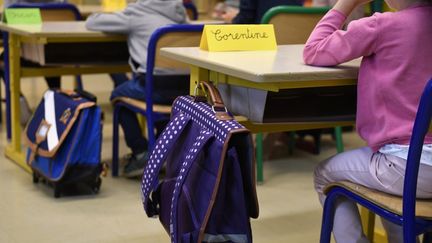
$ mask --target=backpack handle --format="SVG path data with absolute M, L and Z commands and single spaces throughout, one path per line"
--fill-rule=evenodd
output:
M 209 95 L 211 103 L 212 103 L 212 109 L 215 114 L 217 119 L 222 120 L 232 120 L 233 118 L 228 112 L 218 89 L 213 85 L 213 83 L 205 81 L 201 81 L 197 84 L 197 88 L 200 87 L 205 93 Z M 195 100 L 197 101 L 201 101 L 199 98 Z

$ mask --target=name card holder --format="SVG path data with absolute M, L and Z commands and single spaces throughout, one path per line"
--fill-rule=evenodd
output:
M 273 25 L 269 24 L 263 25 L 205 25 L 201 39 L 200 45 L 200 49 L 212 52 L 235 51 L 273 50 L 277 49 L 276 39 Z
M 5 22 L 9 24 L 41 24 L 42 22 L 41 14 L 40 13 L 40 9 L 36 8 L 6 8 L 4 12 L 5 14 Z

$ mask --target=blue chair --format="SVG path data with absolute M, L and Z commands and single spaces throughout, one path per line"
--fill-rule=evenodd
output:
M 78 21 L 83 19 L 79 11 L 75 5 L 66 3 L 17 3 L 9 6 L 8 8 L 39 8 L 41 12 L 42 21 L 57 21 L 74 20 Z M 6 101 L 6 116 L 7 138 L 10 139 L 11 135 L 10 105 L 9 98 L 10 100 L 9 75 L 9 66 L 8 33 L 3 31 L 4 58 L 4 68 L 5 70 L 4 77 Z M 82 89 L 82 85 L 81 76 L 76 76 L 77 86 L 78 89 Z M 1 106 L 0 109 L 1 112 Z
M 119 125 L 118 116 L 120 109 L 124 108 L 129 109 L 146 117 L 148 141 L 148 151 L 151 151 L 155 143 L 155 136 L 154 129 L 155 123 L 159 120 L 168 118 L 171 111 L 171 106 L 153 104 L 153 99 L 152 101 L 154 82 L 165 76 L 161 75 L 154 75 L 155 68 L 188 70 L 188 65 L 165 58 L 159 55 L 159 49 L 162 47 L 178 47 L 199 46 L 203 25 L 169 25 L 160 28 L 153 32 L 148 44 L 147 63 L 145 81 L 145 92 L 146 102 L 125 97 L 118 98 L 114 101 L 113 124 L 113 138 L 112 161 L 112 176 L 118 176 L 118 129 Z M 183 72 L 178 75 L 171 75 L 176 77 L 176 79 L 180 78 L 189 83 L 189 73 Z
M 416 236 L 432 229 L 432 200 L 416 199 L 417 179 L 421 154 L 425 136 L 428 132 L 432 114 L 432 78 L 427 84 L 421 98 L 414 125 L 410 144 L 404 182 L 403 198 L 367 188 L 353 183 L 344 181 L 330 184 L 326 187 L 325 191 L 327 196 L 324 205 L 321 234 L 321 243 L 329 243 L 333 226 L 335 203 L 338 197 L 346 197 L 354 201 L 391 222 L 395 223 L 403 227 L 404 242 L 408 243 L 412 243 L 416 242 Z
M 184 3 L 183 6 L 185 7 L 188 17 L 189 15 L 190 20 L 198 20 L 198 14 L 199 16 L 196 6 L 191 2 L 187 2 L 189 3 Z

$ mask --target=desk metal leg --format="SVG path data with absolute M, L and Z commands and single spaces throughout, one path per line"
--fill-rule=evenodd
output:
M 374 237 L 375 219 L 375 215 L 367 209 L 363 207 L 360 208 L 360 212 L 362 223 L 362 225 L 366 235 L 370 242 L 373 242 Z
M 196 84 L 200 81 L 209 81 L 210 77 L 209 76 L 209 71 L 205 69 L 200 68 L 195 66 L 190 66 L 190 71 L 191 69 L 190 76 L 190 90 L 189 94 L 194 96 Z M 201 94 L 203 93 L 198 93 Z
M 21 137 L 20 114 L 20 79 L 21 75 L 20 58 L 20 45 L 19 38 L 13 34 L 9 34 L 9 65 L 10 83 L 9 81 L 10 89 L 10 95 L 11 117 L 11 138 L 10 142 L 6 148 L 5 155 L 10 158 L 20 166 L 26 170 L 26 171 L 31 172 L 30 167 L 26 164 L 25 160 L 25 156 L 21 149 Z

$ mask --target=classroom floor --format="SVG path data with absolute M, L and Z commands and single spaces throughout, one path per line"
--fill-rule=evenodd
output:
M 109 176 L 104 177 L 99 195 L 64 197 L 56 200 L 53 196 L 52 189 L 42 184 L 33 184 L 31 175 L 9 161 L 3 154 L 6 138 L 4 122 L 0 130 L 0 243 L 29 242 L 101 242 L 105 243 L 124 242 L 169 242 L 169 238 L 157 219 L 147 218 L 141 204 L 140 179 L 113 178 Z M 322 140 L 322 150 L 319 156 L 313 155 L 296 149 L 293 154 L 289 155 L 285 146 L 275 147 L 269 155 L 267 148 L 264 170 L 265 182 L 257 187 L 260 210 L 260 218 L 251 220 L 254 242 L 276 242 L 309 243 L 318 242 L 321 222 L 321 207 L 313 190 L 312 173 L 314 166 L 321 160 L 336 152 L 335 144 L 330 135 L 325 135 Z M 111 161 L 111 144 L 112 136 L 111 109 L 108 98 L 113 85 L 107 75 L 90 75 L 84 77 L 84 85 L 87 90 L 97 95 L 105 114 L 102 157 L 105 162 Z M 24 79 L 22 83 L 22 91 L 33 108 L 37 105 L 46 87 L 44 80 Z M 345 149 L 361 146 L 363 142 L 353 133 L 344 133 Z M 128 151 L 122 139 L 120 154 L 125 155 Z M 62 87 L 72 87 L 71 79 L 67 77 Z

